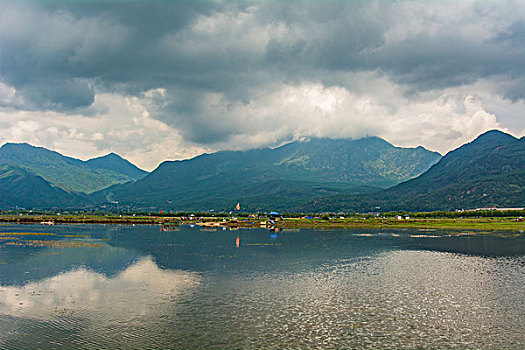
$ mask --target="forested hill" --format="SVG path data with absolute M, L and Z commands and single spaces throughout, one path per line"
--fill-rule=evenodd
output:
M 41 177 L 30 173 L 23 169 L 6 165 L 0 165 L 0 209 L 35 208 L 42 208 L 47 209 L 51 208 L 72 207 L 78 207 L 86 203 L 86 198 L 67 192 L 51 185 Z
M 368 192 L 391 186 L 421 174 L 442 157 L 421 147 L 413 148 L 395 147 L 377 136 L 356 140 L 311 139 L 301 142 L 293 142 L 274 149 L 265 148 L 246 151 L 223 151 L 211 154 L 206 154 L 184 161 L 165 162 L 147 176 L 137 182 L 113 187 L 93 195 L 96 201 L 118 202 L 122 205 L 134 207 L 194 210 L 228 210 L 240 201 L 246 210 L 288 209 L 310 200 L 331 195 Z
M 518 139 L 501 131 L 493 130 L 481 135 L 473 141 L 462 146 L 446 155 L 436 164 L 420 176 L 383 191 L 367 196 L 338 196 L 312 201 L 305 205 L 295 209 L 307 209 L 323 211 L 377 211 L 378 207 L 382 210 L 444 210 L 495 206 L 500 207 L 525 207 L 525 138 Z
M 0 149 L 0 164 L 23 170 L 30 175 L 39 176 L 53 186 L 68 192 L 77 192 L 90 193 L 115 184 L 136 180 L 148 174 L 114 153 L 106 156 L 86 161 L 64 156 L 57 152 L 41 147 L 37 147 L 27 144 L 6 143 Z

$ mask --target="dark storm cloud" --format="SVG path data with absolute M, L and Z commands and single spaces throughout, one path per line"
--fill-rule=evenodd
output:
M 524 98 L 525 24 L 523 5 L 515 2 L 467 2 L 456 4 L 452 2 L 334 1 L 327 2 L 307 1 L 263 2 L 247 1 L 3 1 L 0 16 L 0 78 L 3 84 L 14 87 L 19 98 L 17 107 L 35 110 L 74 111 L 92 104 L 97 91 L 139 96 L 147 90 L 165 88 L 165 99 L 152 109 L 152 116 L 180 130 L 186 139 L 199 143 L 223 142 L 246 131 L 239 119 L 239 104 L 248 106 L 263 95 L 290 86 L 321 83 L 325 86 L 341 86 L 357 94 L 364 88 L 346 75 L 371 72 L 401 86 L 406 94 L 417 94 L 428 91 L 472 84 L 484 79 L 494 79 L 504 83 L 494 89 L 514 102 Z M 209 108 L 210 99 L 217 98 L 217 109 Z
M 86 107 L 91 105 L 94 101 L 94 91 L 91 85 L 88 81 L 82 81 L 78 79 L 66 79 L 54 80 L 50 78 L 45 81 L 31 82 L 20 87 L 20 92 L 24 97 L 24 106 L 28 109 L 41 108 L 49 110 L 66 111 L 81 107 Z
M 167 54 L 158 49 L 158 42 L 164 35 L 175 32 L 192 21 L 195 16 L 205 14 L 214 7 L 203 1 L 197 2 L 141 1 L 123 2 L 95 1 L 91 2 L 69 1 L 14 2 L 6 1 L 2 6 L 2 30 L 0 34 L 0 75 L 3 82 L 16 88 L 30 106 L 45 109 L 53 109 L 57 106 L 68 108 L 83 107 L 93 101 L 94 90 L 86 86 L 86 80 L 96 81 L 102 87 L 109 89 L 122 89 L 137 93 L 159 83 L 169 85 L 176 74 L 168 72 L 178 64 L 165 60 Z

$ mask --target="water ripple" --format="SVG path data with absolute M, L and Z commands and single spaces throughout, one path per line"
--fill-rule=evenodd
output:
M 250 243 L 238 248 L 234 245 L 235 235 L 193 231 L 187 235 L 183 229 L 172 236 L 146 236 L 148 240 L 132 244 L 163 260 L 163 269 L 150 254 L 111 276 L 79 267 L 24 284 L 0 286 L 0 349 L 301 349 L 525 349 L 525 255 L 489 257 L 403 247 L 403 241 L 381 241 L 401 239 L 392 235 L 360 236 L 335 232 L 292 233 L 279 237 L 280 245 L 264 246 L 264 231 L 247 233 L 240 241 Z M 197 272 L 172 267 L 185 264 L 193 266 Z M 431 238 L 439 243 L 440 238 Z

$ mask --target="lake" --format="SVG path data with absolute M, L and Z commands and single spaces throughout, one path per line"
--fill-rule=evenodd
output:
M 0 225 L 0 349 L 345 349 L 376 348 L 395 349 L 525 349 L 525 233 L 483 233 L 418 230 L 342 230 L 320 231 L 306 229 L 275 232 L 266 230 L 208 230 L 186 226 L 166 230 L 158 226 L 77 225 Z

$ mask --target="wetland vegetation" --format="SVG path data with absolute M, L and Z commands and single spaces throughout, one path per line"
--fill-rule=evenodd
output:
M 192 224 L 202 226 L 221 227 L 261 227 L 272 226 L 278 228 L 387 228 L 454 229 L 517 231 L 525 231 L 525 222 L 521 218 L 525 215 L 525 211 L 508 211 L 450 212 L 441 211 L 437 212 L 418 213 L 400 212 L 365 214 L 341 214 L 329 213 L 321 214 L 287 213 L 270 218 L 265 214 L 241 213 L 234 214 L 222 213 L 190 213 L 186 212 L 172 213 L 97 213 L 71 214 L 16 212 L 6 212 L 0 213 L 0 222 L 26 224 L 39 223 L 44 225 L 55 224 L 124 224 L 169 225 Z

